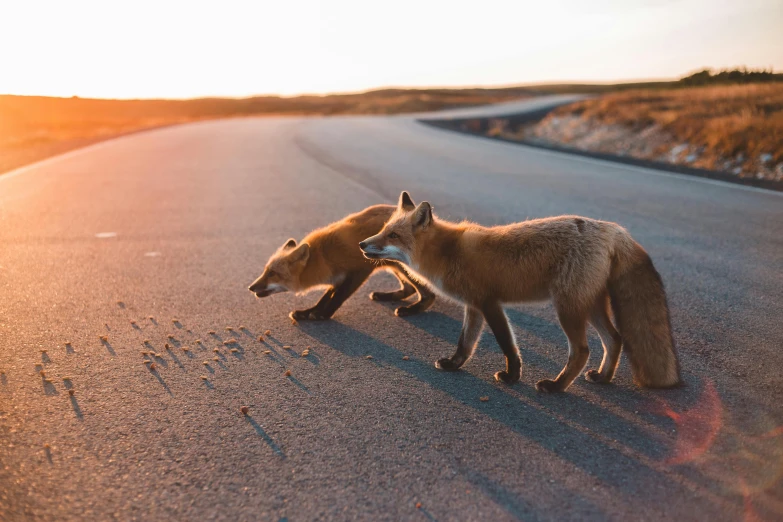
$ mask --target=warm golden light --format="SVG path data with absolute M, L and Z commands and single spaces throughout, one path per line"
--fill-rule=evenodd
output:
M 598 81 L 656 77 L 673 78 L 696 68 L 738 66 L 783 68 L 783 18 L 778 0 L 731 1 L 689 0 L 675 2 L 652 0 L 582 2 L 578 0 L 551 2 L 488 0 L 477 4 L 437 1 L 401 0 L 392 4 L 351 0 L 244 1 L 200 2 L 139 0 L 135 2 L 12 0 L 0 3 L 0 93 L 95 97 L 163 97 L 242 96 L 253 94 L 352 91 L 382 86 L 491 85 L 573 80 Z

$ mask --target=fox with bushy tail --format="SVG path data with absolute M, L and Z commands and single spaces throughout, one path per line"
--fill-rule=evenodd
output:
M 552 300 L 560 323 L 568 339 L 569 352 L 567 364 L 556 378 L 539 381 L 535 387 L 542 392 L 565 391 L 585 367 L 589 354 L 586 332 L 588 322 L 598 331 L 605 351 L 600 368 L 588 370 L 584 377 L 590 382 L 607 383 L 614 377 L 622 348 L 627 353 L 634 380 L 640 386 L 659 388 L 675 387 L 680 383 L 680 368 L 671 332 L 670 317 L 663 283 L 647 252 L 618 224 L 576 216 L 563 216 L 533 220 L 503 226 L 485 227 L 470 222 L 452 223 L 436 218 L 428 201 L 415 206 L 408 194 L 403 191 L 396 210 L 380 232 L 359 244 L 368 259 L 397 261 L 405 265 L 408 275 L 465 304 L 463 327 L 455 355 L 436 361 L 437 368 L 453 371 L 461 368 L 471 358 L 486 321 L 492 330 L 506 358 L 506 369 L 495 373 L 496 380 L 511 384 L 520 380 L 522 360 L 502 304 Z

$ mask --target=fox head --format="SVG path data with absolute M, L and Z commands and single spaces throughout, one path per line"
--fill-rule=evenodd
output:
M 273 254 L 268 261 L 262 274 L 248 287 L 259 299 L 274 294 L 289 291 L 298 291 L 300 286 L 300 276 L 309 258 L 309 243 L 303 243 L 298 245 L 294 239 L 290 239 Z
M 416 206 L 408 193 L 403 191 L 400 196 L 397 209 L 379 233 L 363 241 L 359 245 L 365 257 L 369 259 L 377 259 L 394 260 L 410 266 L 415 263 L 416 246 L 429 229 L 433 221 L 432 206 L 426 201 Z

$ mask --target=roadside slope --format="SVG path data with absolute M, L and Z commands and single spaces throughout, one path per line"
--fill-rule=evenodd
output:
M 487 135 L 518 141 L 573 148 L 578 150 L 618 156 L 726 173 L 742 179 L 753 179 L 783 182 L 783 83 L 758 84 L 633 91 L 609 94 L 556 108 L 540 122 L 517 125 L 509 119 L 499 119 L 489 124 L 485 131 Z

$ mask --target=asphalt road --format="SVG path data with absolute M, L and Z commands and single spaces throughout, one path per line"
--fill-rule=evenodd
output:
M 172 127 L 107 142 L 0 177 L 0 514 L 2 520 L 618 520 L 779 520 L 783 515 L 783 235 L 783 196 L 773 193 L 460 135 L 424 126 L 409 117 L 235 119 Z M 453 352 L 459 333 L 461 309 L 441 299 L 431 312 L 404 320 L 394 316 L 392 307 L 366 299 L 369 291 L 395 285 L 390 275 L 377 275 L 327 323 L 291 325 L 287 311 L 314 302 L 318 296 L 278 295 L 259 301 L 246 289 L 273 250 L 287 239 L 372 204 L 395 201 L 401 189 L 432 203 L 440 216 L 492 224 L 567 213 L 619 221 L 649 250 L 666 283 L 687 387 L 655 392 L 634 387 L 624 359 L 614 384 L 600 387 L 579 379 L 565 395 L 536 394 L 533 383 L 558 372 L 566 360 L 566 342 L 550 306 L 508 309 L 524 359 L 522 382 L 509 388 L 491 378 L 504 363 L 492 333 L 484 332 L 476 357 L 458 374 L 439 372 L 432 362 Z M 149 370 L 140 351 L 157 351 L 156 371 Z M 600 346 L 592 335 L 591 366 L 600 361 Z

